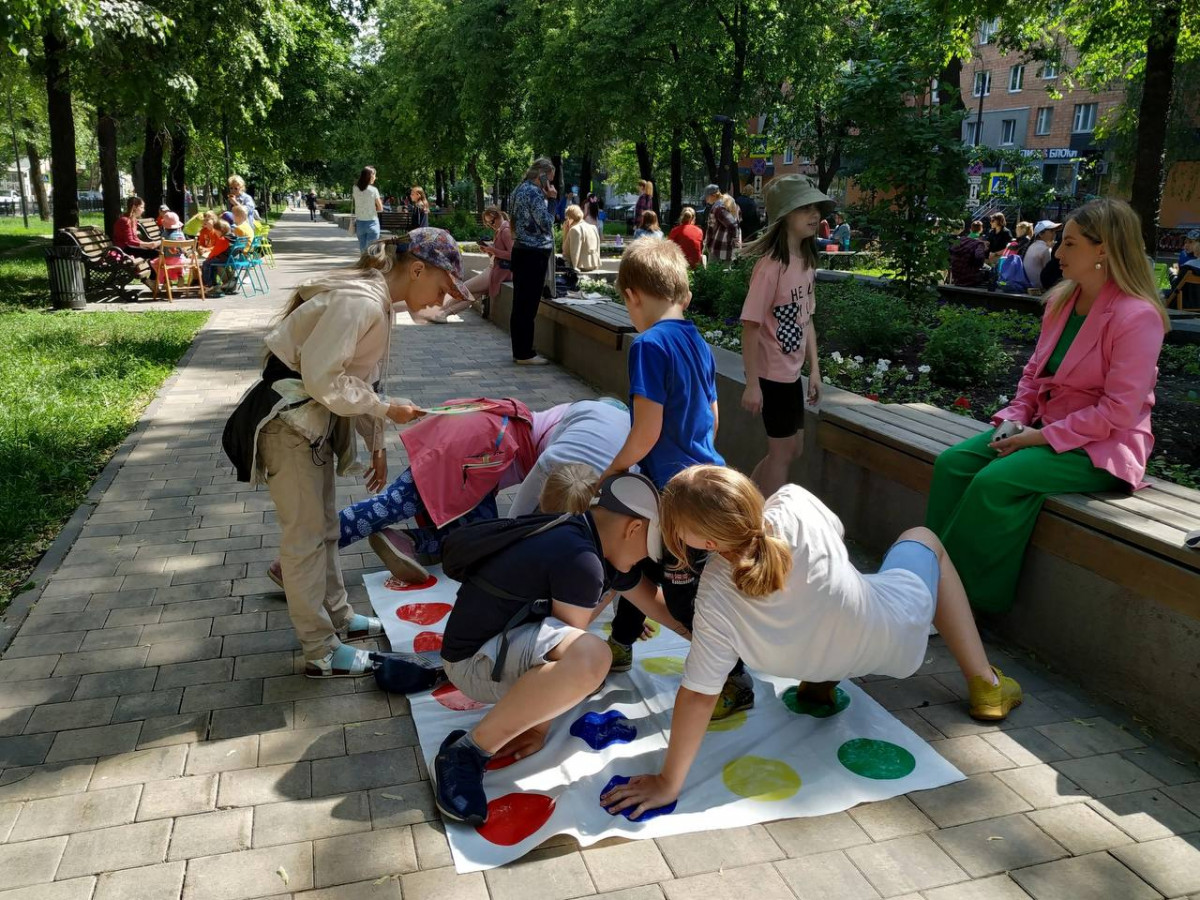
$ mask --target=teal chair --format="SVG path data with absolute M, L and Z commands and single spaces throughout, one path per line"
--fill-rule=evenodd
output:
M 263 268 L 261 258 L 254 256 L 251 239 L 238 237 L 232 240 L 228 259 L 224 268 L 234 273 L 235 292 L 241 292 L 243 296 L 249 297 L 268 292 L 264 276 L 260 275 Z

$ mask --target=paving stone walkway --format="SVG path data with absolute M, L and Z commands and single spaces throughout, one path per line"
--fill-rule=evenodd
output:
M 65 538 L 60 564 L 0 661 L 0 900 L 246 900 L 263 897 L 303 900 L 566 900 L 599 894 L 624 900 L 862 900 L 879 897 L 933 900 L 1128 900 L 1200 897 L 1200 767 L 1068 683 L 992 647 L 997 664 L 1023 681 L 1027 703 L 1000 727 L 968 720 L 953 660 L 936 638 L 921 673 L 904 681 L 869 679 L 864 688 L 969 776 L 966 782 L 825 816 L 648 841 L 612 842 L 581 851 L 571 840 L 555 840 L 518 863 L 481 874 L 456 875 L 432 800 L 406 699 L 379 693 L 371 680 L 306 680 L 282 596 L 263 575 L 280 538 L 268 494 L 237 483 L 219 449 L 219 434 L 231 406 L 257 374 L 262 335 L 290 286 L 306 275 L 353 258 L 353 238 L 300 212 L 288 214 L 273 233 L 279 263 L 266 298 L 209 301 L 214 313 L 175 377 L 169 381 Z M 417 328 L 405 320 L 394 343 L 393 390 L 422 402 L 489 394 L 514 395 L 538 408 L 595 394 L 560 368 L 513 369 L 504 334 L 471 315 L 461 324 Z M 367 608 L 360 575 L 380 567 L 369 548 L 354 546 L 342 558 L 353 601 Z M 343 501 L 365 495 L 359 481 L 339 482 Z

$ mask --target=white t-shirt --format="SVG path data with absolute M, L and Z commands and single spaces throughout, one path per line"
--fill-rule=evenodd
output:
M 375 221 L 378 216 L 376 201 L 381 197 L 378 190 L 372 183 L 365 190 L 361 190 L 355 185 L 352 191 L 354 207 L 354 216 L 357 221 Z
M 1025 274 L 1028 281 L 1033 288 L 1040 290 L 1041 286 L 1040 280 L 1042 271 L 1051 258 L 1052 250 L 1051 245 L 1040 239 L 1035 239 L 1026 250 L 1023 261 Z
M 806 681 L 833 681 L 872 673 L 906 678 L 923 663 L 936 600 L 918 575 L 898 568 L 876 575 L 861 575 L 849 561 L 840 520 L 810 492 L 796 485 L 785 485 L 767 501 L 764 517 L 770 531 L 792 547 L 793 567 L 784 588 L 764 598 L 749 598 L 733 586 L 731 564 L 716 553 L 710 556 L 702 575 L 695 606 L 692 644 L 684 667 L 683 686 L 703 694 L 718 694 L 739 657 L 751 668 L 770 675 Z

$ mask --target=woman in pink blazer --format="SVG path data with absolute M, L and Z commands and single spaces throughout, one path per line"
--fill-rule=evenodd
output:
M 1047 297 L 1041 336 L 1019 382 L 1014 401 L 991 420 L 1004 430 L 983 433 L 946 450 L 936 459 L 925 524 L 939 535 L 959 571 L 973 606 L 997 613 L 1011 608 L 1026 546 L 1045 498 L 1056 493 L 1135 489 L 1144 486 L 1143 476 L 1154 441 L 1151 426 L 1158 355 L 1169 324 L 1144 254 L 1139 218 L 1126 202 L 1100 198 L 1072 212 L 1065 225 L 1062 244 L 1056 252 L 1065 278 Z

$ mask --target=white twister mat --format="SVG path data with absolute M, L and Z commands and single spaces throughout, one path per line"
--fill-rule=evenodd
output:
M 963 780 L 962 774 L 852 682 L 841 683 L 838 713 L 821 719 L 795 708 L 793 682 L 755 674 L 755 707 L 711 726 L 674 811 L 639 823 L 606 813 L 598 798 L 613 777 L 659 772 L 668 742 L 671 713 L 687 650 L 686 640 L 665 629 L 634 647 L 634 667 L 629 673 L 610 674 L 601 690 L 555 721 L 544 749 L 531 757 L 488 772 L 484 783 L 490 801 L 488 822 L 482 829 L 446 822 L 446 829 L 458 873 L 494 868 L 519 858 L 555 834 L 568 834 L 585 846 L 609 837 L 648 838 L 741 826 L 779 819 L 826 815 L 857 805 Z M 364 576 L 370 599 L 395 650 L 435 653 L 458 586 L 432 567 L 437 583 L 421 589 L 391 590 L 387 571 Z M 471 729 L 487 710 L 448 685 L 409 697 L 425 763 L 429 768 L 444 736 L 456 728 Z M 598 622 L 593 630 L 604 634 L 608 624 Z

